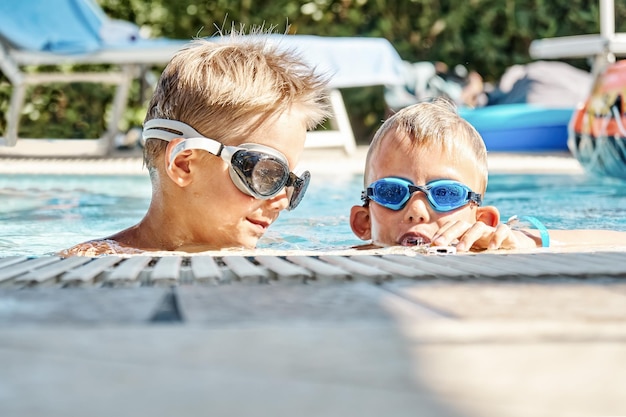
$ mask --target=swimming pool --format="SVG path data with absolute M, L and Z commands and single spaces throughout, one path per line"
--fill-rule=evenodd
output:
M 42 255 L 60 250 L 89 239 L 104 237 L 134 224 L 144 216 L 150 200 L 150 184 L 147 175 L 67 175 L 1 174 L 0 179 L 0 256 L 20 255 Z M 626 182 L 581 174 L 492 174 L 484 203 L 499 207 L 504 220 L 515 214 L 534 214 L 550 229 L 566 229 L 577 228 L 626 230 Z M 283 213 L 258 244 L 264 248 L 314 250 L 343 248 L 363 243 L 352 234 L 348 223 L 350 206 L 360 203 L 359 197 L 362 186 L 362 175 L 346 174 L 335 176 L 314 176 L 306 197 L 296 211 Z

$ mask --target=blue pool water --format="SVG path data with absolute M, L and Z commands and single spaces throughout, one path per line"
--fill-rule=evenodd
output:
M 104 237 L 134 224 L 144 216 L 150 200 L 150 184 L 147 176 L 5 175 L 0 175 L 0 256 L 21 254 L 40 255 L 57 251 L 89 239 Z M 533 214 L 552 229 L 567 229 L 576 228 L 626 230 L 626 182 L 584 175 L 497 175 L 491 175 L 485 203 L 499 208 L 504 220 L 515 214 Z M 263 248 L 312 250 L 342 248 L 363 243 L 352 234 L 348 223 L 350 207 L 358 203 L 363 180 L 359 174 L 334 177 L 314 177 L 306 197 L 296 211 L 283 213 L 258 245 Z

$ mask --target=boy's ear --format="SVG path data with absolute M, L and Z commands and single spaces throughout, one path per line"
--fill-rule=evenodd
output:
M 494 206 L 483 206 L 477 208 L 477 221 L 483 222 L 489 226 L 495 227 L 499 224 L 500 220 L 500 214 L 498 209 Z
M 167 146 L 165 153 L 166 172 L 172 181 L 181 187 L 184 187 L 190 184 L 192 179 L 191 176 L 190 162 L 193 158 L 193 154 L 192 150 L 185 150 L 177 154 L 174 160 L 170 162 L 172 152 L 177 144 L 184 140 L 183 138 L 177 138 L 170 141 Z
M 353 232 L 356 236 L 363 240 L 371 240 L 371 225 L 369 211 L 369 207 L 357 206 L 352 206 L 350 214 L 350 225 Z

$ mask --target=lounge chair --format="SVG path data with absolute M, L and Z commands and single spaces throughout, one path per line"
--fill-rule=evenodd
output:
M 118 124 L 126 107 L 129 88 L 132 81 L 145 74 L 146 68 L 166 64 L 174 53 L 188 41 L 164 39 L 147 39 L 141 38 L 137 27 L 129 22 L 109 19 L 94 0 L 30 0 L 26 2 L 15 2 L 4 0 L 0 2 L 0 69 L 13 86 L 5 134 L 0 140 L 0 154 L 43 155 L 103 155 L 109 153 L 113 146 L 114 137 L 118 132 Z M 27 139 L 18 137 L 18 126 L 28 86 L 45 84 L 55 82 L 81 82 L 111 84 L 116 86 L 111 113 L 106 130 L 98 140 L 73 139 Z M 114 64 L 118 69 L 98 72 L 63 72 L 58 66 L 65 64 Z M 25 72 L 26 66 L 49 65 L 59 68 L 57 72 L 35 73 Z
M 340 89 L 381 85 L 395 85 L 403 83 L 401 58 L 397 51 L 387 39 L 367 37 L 331 37 L 307 35 L 270 35 L 270 42 L 275 42 L 280 46 L 298 51 L 306 62 L 321 73 L 326 73 L 331 77 L 329 82 L 331 111 L 330 129 L 319 129 L 308 133 L 305 147 L 310 148 L 342 148 L 348 155 L 356 149 L 356 142 Z
M 616 57 L 626 57 L 626 33 L 615 33 L 615 0 L 599 0 L 600 22 L 600 33 L 558 37 L 554 38 L 538 39 L 532 41 L 529 50 L 530 55 L 535 59 L 591 58 L 593 59 L 592 71 L 596 76 L 610 63 L 614 61 Z
M 188 41 L 142 39 L 133 23 L 109 19 L 94 0 L 33 0 L 15 3 L 4 0 L 0 2 L 0 68 L 13 86 L 5 136 L 1 138 L 0 154 L 61 155 L 107 154 L 114 148 L 114 138 L 118 133 L 118 125 L 126 106 L 130 83 L 142 74 L 146 67 L 166 64 L 174 53 Z M 286 48 L 296 49 L 309 64 L 331 75 L 330 96 L 333 116 L 330 121 L 331 128 L 309 132 L 306 147 L 341 147 L 349 154 L 355 149 L 355 138 L 339 88 L 358 87 L 401 83 L 400 69 L 401 59 L 394 47 L 384 38 L 332 37 L 293 35 L 270 35 L 272 41 Z M 18 137 L 18 122 L 24 103 L 27 86 L 52 82 L 87 82 L 115 84 L 117 88 L 107 129 L 99 140 L 71 139 L 26 139 Z M 95 73 L 25 73 L 22 68 L 29 65 L 58 65 L 65 64 L 116 64 L 120 70 Z

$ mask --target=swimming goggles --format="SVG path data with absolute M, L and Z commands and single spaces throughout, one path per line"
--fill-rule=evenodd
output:
M 365 203 L 371 200 L 387 208 L 397 211 L 403 209 L 411 197 L 413 193 L 420 191 L 426 195 L 428 201 L 432 208 L 439 212 L 448 212 L 459 208 L 471 202 L 481 205 L 482 200 L 481 195 L 472 191 L 469 187 L 459 182 L 445 179 L 432 181 L 423 186 L 416 186 L 410 181 L 402 178 L 394 177 L 386 177 L 378 180 L 372 183 L 366 190 L 362 191 L 361 199 Z
M 173 148 L 169 161 L 170 166 L 178 154 L 185 150 L 195 149 L 204 150 L 223 159 L 229 166 L 229 174 L 234 185 L 243 193 L 259 199 L 269 199 L 278 195 L 285 187 L 289 201 L 288 210 L 292 210 L 296 208 L 303 198 L 310 181 L 310 173 L 306 171 L 302 172 L 299 176 L 290 171 L 286 157 L 277 150 L 267 146 L 251 143 L 247 143 L 236 146 L 226 146 L 217 141 L 203 136 L 190 126 L 182 122 L 165 119 L 151 119 L 144 124 L 143 137 L 144 143 L 149 137 L 169 141 L 181 137 L 185 139 Z

